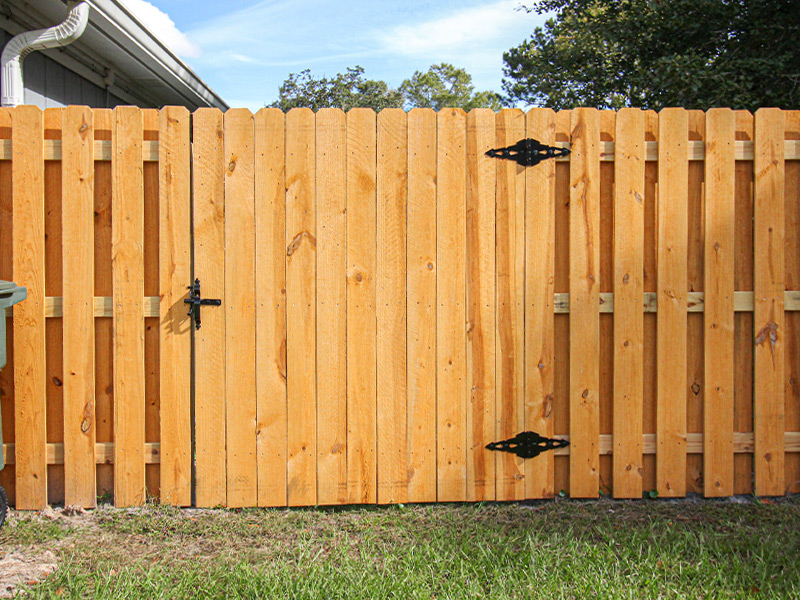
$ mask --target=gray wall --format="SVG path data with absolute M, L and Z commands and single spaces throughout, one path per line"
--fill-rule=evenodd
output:
M 25 104 L 37 105 L 41 108 L 55 108 L 70 105 L 85 105 L 95 108 L 111 108 L 119 104 L 128 104 L 46 56 L 40 52 L 33 52 L 23 61 L 23 70 L 25 85 Z M 0 29 L 0 48 L 14 36 Z

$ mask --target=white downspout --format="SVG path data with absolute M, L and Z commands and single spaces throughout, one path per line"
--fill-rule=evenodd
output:
M 24 103 L 24 84 L 22 68 L 22 62 L 27 55 L 34 51 L 64 46 L 76 41 L 83 33 L 88 22 L 89 6 L 86 2 L 81 2 L 72 7 L 66 19 L 59 25 L 49 28 L 21 33 L 10 40 L 3 49 L 1 58 L 2 70 L 0 77 L 0 85 L 2 89 L 2 107 L 12 107 Z

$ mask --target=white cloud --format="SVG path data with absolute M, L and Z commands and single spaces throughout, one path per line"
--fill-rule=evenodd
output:
M 416 24 L 406 24 L 398 25 L 380 34 L 380 40 L 383 47 L 389 53 L 409 56 L 430 55 L 457 55 L 465 50 L 471 53 L 475 51 L 487 52 L 486 43 L 507 38 L 509 31 L 520 29 L 527 32 L 530 28 L 530 20 L 525 19 L 526 14 L 518 11 L 519 0 L 502 0 L 498 2 L 458 10 L 452 15 Z
M 198 58 L 201 54 L 201 48 L 192 42 L 183 32 L 179 30 L 172 19 L 164 12 L 146 0 L 122 0 L 123 3 L 140 22 L 157 38 L 176 54 L 185 58 Z

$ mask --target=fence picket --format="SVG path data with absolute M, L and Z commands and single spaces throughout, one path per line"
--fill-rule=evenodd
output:
M 226 446 L 225 407 L 226 374 L 225 369 L 227 350 L 226 344 L 225 249 L 224 131 L 222 114 L 218 109 L 202 108 L 193 113 L 193 137 L 192 152 L 193 174 L 193 211 L 194 275 L 201 280 L 203 296 L 220 299 L 223 305 L 218 309 L 205 310 L 202 314 L 203 326 L 195 332 L 195 391 L 196 505 L 202 507 L 210 507 L 227 504 Z
M 466 347 L 464 341 L 466 322 L 466 227 L 466 132 L 465 113 L 459 109 L 447 109 L 438 113 L 437 120 L 438 141 L 437 156 L 437 413 L 437 496 L 439 501 L 462 501 L 466 500 L 466 375 Z
M 523 431 L 525 423 L 524 354 L 525 186 L 525 168 L 513 161 L 501 160 L 496 162 L 496 398 L 499 410 L 496 434 L 498 440 L 508 439 Z M 518 500 L 525 498 L 525 476 L 524 459 L 504 452 L 497 460 L 497 500 Z M 514 144 L 525 136 L 525 117 L 521 110 L 509 109 L 498 113 L 496 117 L 496 147 L 503 148 Z
M 225 245 L 226 375 L 225 382 L 227 445 L 227 505 L 232 508 L 257 505 L 255 342 L 255 281 L 254 126 L 253 116 L 248 109 L 231 109 L 224 114 L 225 195 Z
M 437 145 L 436 114 L 431 109 L 412 109 L 408 116 L 407 276 L 407 345 L 408 440 L 409 502 L 432 502 L 436 500 L 436 299 L 436 201 Z
M 495 496 L 495 457 L 486 451 L 485 445 L 494 440 L 496 423 L 495 412 L 495 239 L 495 186 L 496 168 L 492 158 L 485 155 L 486 150 L 495 147 L 495 113 L 487 109 L 474 109 L 467 114 L 467 204 L 466 208 L 467 314 L 467 383 L 469 391 L 466 420 L 467 438 L 467 500 L 472 501 L 494 500 Z
M 376 257 L 376 115 L 371 109 L 353 109 L 347 113 L 347 428 L 347 482 L 349 503 L 374 503 L 377 497 L 376 474 L 376 338 L 375 285 Z
M 733 449 L 734 393 L 734 249 L 735 199 L 735 116 L 730 109 L 712 109 L 706 115 L 706 130 L 707 140 L 705 162 L 705 234 L 704 341 L 705 357 L 704 392 L 704 449 L 703 466 L 704 493 L 706 497 L 732 496 L 734 479 Z
M 166 107 L 160 111 L 159 132 L 159 228 L 160 319 L 159 326 L 160 440 L 160 497 L 162 502 L 180 506 L 191 505 L 192 454 L 191 449 L 191 338 L 192 324 L 183 301 L 187 296 L 187 286 L 191 280 L 190 179 L 190 116 L 186 109 L 178 107 Z
M 684 109 L 664 109 L 659 115 L 659 133 L 657 267 L 658 304 L 657 327 L 657 419 L 658 451 L 656 459 L 657 471 L 657 487 L 659 495 L 671 497 L 686 495 L 686 416 L 687 324 L 686 301 L 687 288 L 688 190 L 688 167 L 687 150 L 688 115 Z
M 63 324 L 63 366 L 64 454 L 65 504 L 89 508 L 96 506 L 95 445 L 95 322 L 93 301 L 94 295 L 94 163 L 93 150 L 94 140 L 93 111 L 85 107 L 68 107 L 63 111 L 62 140 L 63 145 L 62 172 L 63 181 L 62 188 Z
M 534 431 L 551 439 L 554 434 L 554 310 L 553 303 L 554 285 L 556 174 L 557 164 L 553 161 L 545 161 L 533 169 L 526 169 L 525 244 L 525 326 L 524 330 L 525 352 L 525 430 Z M 554 496 L 554 455 L 548 452 L 525 462 L 526 498 L 550 498 Z M 555 144 L 555 113 L 549 109 L 533 109 L 526 116 L 526 137 L 537 139 L 548 145 Z
M 258 481 L 258 506 L 283 506 L 287 504 L 287 462 L 286 344 L 285 243 L 285 116 L 279 109 L 262 109 L 255 116 L 255 162 L 256 312 L 257 444 Z
M 346 115 L 341 109 L 321 109 L 316 116 L 316 131 L 317 295 L 317 392 L 319 400 L 317 407 L 318 460 L 317 464 L 318 504 L 343 504 L 347 502 L 347 431 L 346 328 L 347 320 L 346 261 Z
M 617 114 L 615 142 L 617 155 L 615 162 L 614 234 L 614 359 L 613 438 L 614 442 L 613 465 L 613 493 L 615 498 L 640 498 L 643 490 L 643 451 L 642 444 L 644 375 L 643 360 L 643 336 L 644 316 L 642 298 L 643 293 L 644 205 L 645 189 L 645 120 L 644 113 L 637 109 L 623 109 Z
M 308 109 L 293 109 L 286 116 L 286 242 L 287 250 L 286 284 L 287 294 L 287 371 L 288 411 L 288 502 L 293 505 L 313 505 L 317 502 L 316 461 L 316 405 L 317 401 L 316 378 L 316 308 L 315 285 L 316 267 L 315 160 L 315 132 L 314 113 Z
M 145 424 L 144 313 L 143 308 L 144 286 L 144 196 L 142 158 L 143 124 L 141 110 L 135 107 L 116 107 L 114 113 L 112 176 L 112 242 L 114 377 L 114 497 L 116 506 L 136 506 L 145 502 L 145 462 L 144 458 Z
M 376 261 L 377 387 L 377 471 L 378 483 L 377 500 L 379 504 L 407 502 L 408 487 L 406 379 L 407 358 L 406 351 L 406 232 L 407 182 L 407 117 L 403 109 L 387 109 L 380 112 L 377 118 L 377 239 Z
M 754 288 L 755 292 L 754 339 L 755 368 L 754 379 L 754 417 L 755 439 L 754 467 L 755 473 L 755 493 L 760 496 L 784 495 L 784 348 L 786 341 L 784 310 L 785 263 L 784 258 L 785 209 L 784 204 L 784 144 L 785 118 L 782 110 L 761 108 L 755 114 L 755 143 L 754 166 L 755 179 L 754 224 L 755 255 Z
M 20 106 L 11 111 L 13 155 L 12 160 L 13 218 L 13 275 L 16 283 L 27 288 L 27 299 L 14 310 L 13 330 L 14 358 L 16 473 L 16 507 L 23 510 L 44 508 L 47 504 L 46 427 L 46 369 L 44 300 L 45 296 L 45 201 L 43 144 L 44 136 L 42 111 L 36 106 Z
M 599 242 L 600 213 L 599 166 L 599 116 L 595 109 L 576 109 L 571 113 L 572 147 L 570 174 L 569 238 L 570 244 L 570 385 L 570 496 L 575 497 L 597 497 L 599 490 Z

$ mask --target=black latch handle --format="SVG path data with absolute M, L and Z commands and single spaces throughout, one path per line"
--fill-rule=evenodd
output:
M 183 302 L 190 305 L 188 316 L 193 317 L 196 329 L 200 329 L 201 325 L 200 306 L 221 306 L 221 299 L 205 299 L 201 298 L 200 289 L 200 279 L 195 279 L 194 284 L 189 287 L 190 293 L 190 297 Z
M 526 138 L 509 147 L 498 149 L 493 149 L 486 152 L 486 155 L 490 157 L 512 160 L 523 166 L 533 166 L 546 159 L 569 155 L 571 151 L 567 148 L 560 148 L 547 145 L 542 143 L 535 139 L 530 138 Z

